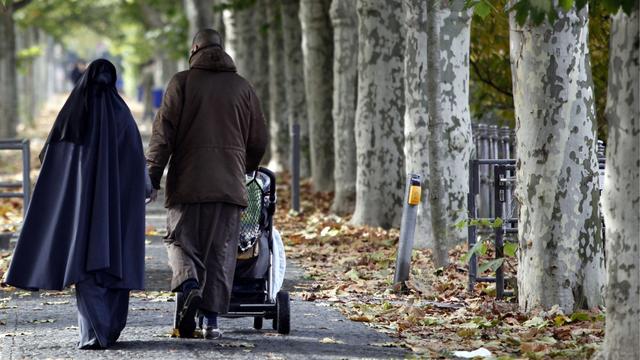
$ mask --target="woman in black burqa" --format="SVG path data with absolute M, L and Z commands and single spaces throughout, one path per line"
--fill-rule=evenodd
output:
M 145 193 L 151 190 L 147 186 L 142 142 L 135 122 L 127 106 L 116 90 L 116 69 L 109 61 L 101 59 L 91 63 L 74 89 L 57 117 L 41 155 L 42 167 L 5 282 L 16 287 L 31 290 L 46 289 L 61 290 L 75 283 L 80 335 L 79 349 L 97 349 L 109 347 L 116 341 L 126 324 L 130 289 L 143 289 L 144 269 L 144 249 Z

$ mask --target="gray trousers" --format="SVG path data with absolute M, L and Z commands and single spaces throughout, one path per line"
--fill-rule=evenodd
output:
M 117 340 L 121 332 L 126 325 L 128 312 L 129 298 L 129 289 L 111 289 L 103 287 L 96 282 L 94 276 L 90 276 L 89 278 L 76 284 L 76 293 L 80 339 L 78 347 L 82 349 L 98 346 L 102 348 L 106 348 L 112 346 Z
M 241 207 L 225 203 L 195 203 L 193 204 L 182 204 L 169 208 L 168 215 L 168 234 L 165 242 L 168 250 L 169 264 L 173 273 L 171 286 L 173 291 L 179 291 L 181 285 L 185 280 L 194 279 L 198 281 L 203 294 L 201 309 L 211 312 L 226 313 L 228 310 L 236 263 L 240 226 Z

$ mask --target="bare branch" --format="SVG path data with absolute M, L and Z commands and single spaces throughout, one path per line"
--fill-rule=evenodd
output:
M 496 84 L 489 78 L 484 76 L 477 63 L 474 61 L 470 59 L 470 63 L 479 79 L 480 80 L 484 83 L 495 89 L 497 91 L 507 96 L 512 97 L 513 93 L 500 87 L 500 86 Z

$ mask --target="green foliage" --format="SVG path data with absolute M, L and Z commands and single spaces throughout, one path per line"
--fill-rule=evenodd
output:
M 16 15 L 16 21 L 22 26 L 33 26 L 41 28 L 60 41 L 70 43 L 64 39 L 72 38 L 87 29 L 109 39 L 114 46 L 110 48 L 114 55 L 124 55 L 124 49 L 135 49 L 137 54 L 127 53 L 128 56 L 132 56 L 133 64 L 141 64 L 147 62 L 157 49 L 164 49 L 172 57 L 176 59 L 184 57 L 187 52 L 187 22 L 181 2 L 157 0 L 136 1 L 128 0 L 43 0 L 34 2 Z
M 499 258 L 490 261 L 483 264 L 478 267 L 478 273 L 482 273 L 490 269 L 491 271 L 495 272 L 503 263 L 504 262 L 504 258 Z
M 514 109 L 512 91 L 511 66 L 509 56 L 509 27 L 508 18 L 502 9 L 506 7 L 506 0 L 492 1 L 492 14 L 483 18 L 478 15 L 478 9 L 477 4 L 474 8 L 476 15 L 472 21 L 470 55 L 470 109 L 474 120 L 501 125 L 514 125 Z
M 492 12 L 497 12 L 497 9 L 493 6 L 489 0 L 467 0 L 465 4 L 465 8 L 474 8 L 474 13 L 481 18 L 484 19 Z
M 515 11 L 517 21 L 520 25 L 524 25 L 528 18 L 533 25 L 540 25 L 546 19 L 552 24 L 558 17 L 559 11 L 566 12 L 574 8 L 581 9 L 589 3 L 592 8 L 597 7 L 601 7 L 609 14 L 616 13 L 621 7 L 628 15 L 633 9 L 638 7 L 638 0 L 558 0 L 558 8 L 553 5 L 554 0 L 520 0 L 515 2 L 508 11 Z
M 16 66 L 18 71 L 22 74 L 26 74 L 29 68 L 29 65 L 37 58 L 43 54 L 43 50 L 38 46 L 31 46 L 31 47 L 19 50 L 16 54 Z
M 508 242 L 504 244 L 504 254 L 509 257 L 515 257 L 517 249 L 518 249 L 518 244 L 516 243 Z

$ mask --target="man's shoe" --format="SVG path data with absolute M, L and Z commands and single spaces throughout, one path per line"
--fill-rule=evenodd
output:
M 213 340 L 219 339 L 222 338 L 222 333 L 219 328 L 215 328 L 210 326 L 206 326 L 208 327 L 202 329 L 202 334 L 204 339 Z
M 202 295 L 200 289 L 192 289 L 187 295 L 180 313 L 178 324 L 178 328 L 180 337 L 185 338 L 191 338 L 196 328 L 196 320 L 195 318 L 197 311 L 201 304 L 202 300 Z

